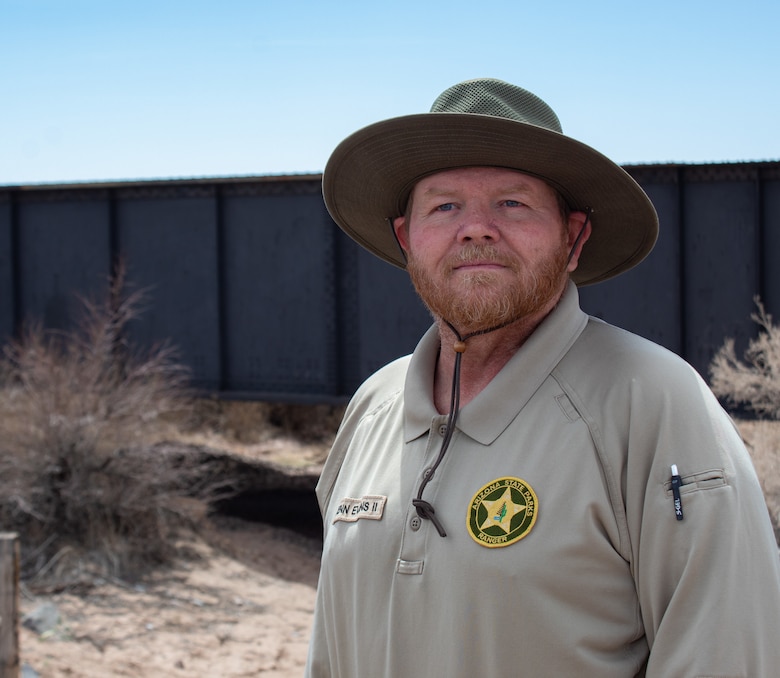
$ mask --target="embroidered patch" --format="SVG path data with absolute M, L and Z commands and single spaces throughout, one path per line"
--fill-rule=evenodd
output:
M 504 477 L 492 481 L 480 489 L 471 500 L 467 514 L 467 529 L 472 538 L 481 545 L 490 548 L 504 547 L 514 543 L 527 536 L 535 524 L 538 512 L 538 499 L 533 489 L 522 479 L 511 477 Z
M 367 495 L 360 498 L 345 498 L 340 501 L 336 509 L 333 524 L 339 521 L 354 522 L 360 519 L 379 520 L 382 518 L 387 496 Z

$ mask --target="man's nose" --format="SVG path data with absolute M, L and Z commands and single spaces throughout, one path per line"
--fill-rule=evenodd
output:
M 494 220 L 494 216 L 488 208 L 474 206 L 464 211 L 458 233 L 458 240 L 462 242 L 477 241 L 494 241 L 499 239 L 500 235 Z

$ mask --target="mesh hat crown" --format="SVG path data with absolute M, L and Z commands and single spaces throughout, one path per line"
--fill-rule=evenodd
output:
M 431 112 L 464 113 L 487 115 L 509 119 L 546 128 L 561 133 L 562 129 L 559 119 L 552 109 L 540 98 L 524 89 L 498 80 L 477 80 L 457 84 L 442 93 L 432 105 Z
M 591 210 L 592 233 L 580 256 L 578 268 L 570 275 L 576 284 L 585 285 L 609 279 L 635 266 L 650 253 L 658 235 L 658 220 L 654 207 L 642 189 L 622 168 L 591 147 L 564 135 L 557 115 L 543 100 L 522 88 L 494 79 L 478 79 L 459 83 L 443 92 L 435 101 L 430 112 L 397 117 L 370 125 L 345 138 L 334 150 L 323 173 L 323 197 L 332 219 L 353 239 L 375 255 L 399 267 L 405 267 L 405 260 L 392 232 L 392 220 L 402 215 L 414 185 L 425 176 L 450 169 L 480 166 L 514 169 L 541 178 L 558 190 L 573 210 Z

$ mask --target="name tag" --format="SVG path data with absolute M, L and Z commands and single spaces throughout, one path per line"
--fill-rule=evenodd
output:
M 382 518 L 387 496 L 367 495 L 360 498 L 345 498 L 341 500 L 335 512 L 333 523 L 340 521 L 350 522 L 354 522 L 360 519 L 379 520 Z

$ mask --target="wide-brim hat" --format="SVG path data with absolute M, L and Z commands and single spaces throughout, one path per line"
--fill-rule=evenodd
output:
M 323 197 L 331 217 L 353 239 L 376 256 L 405 269 L 406 262 L 393 233 L 392 220 L 404 213 L 412 188 L 421 178 L 448 169 L 477 166 L 511 168 L 539 177 L 558 189 L 573 210 L 591 210 L 592 233 L 582 252 L 577 269 L 570 277 L 581 286 L 612 278 L 638 264 L 652 250 L 658 235 L 657 213 L 644 191 L 622 168 L 591 147 L 562 134 L 561 124 L 553 110 L 535 95 L 519 87 L 494 79 L 477 79 L 457 84 L 438 96 L 429 113 L 401 116 L 372 124 L 352 134 L 337 146 L 327 163 L 323 175 Z

